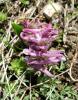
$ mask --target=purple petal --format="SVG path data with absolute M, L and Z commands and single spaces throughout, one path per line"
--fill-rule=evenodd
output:
M 41 32 L 41 29 L 23 29 L 23 32 L 28 33 L 26 34 L 31 33 L 36 34 Z
M 43 57 L 55 57 L 56 56 L 56 57 L 60 57 L 63 56 L 64 53 L 64 51 L 54 50 L 53 51 L 47 51 L 47 52 L 36 51 L 30 48 L 30 49 L 25 49 L 23 51 L 25 55 L 25 53 L 29 54 L 30 56 L 33 56 L 36 55 L 37 56 L 38 55 L 38 56 L 43 56 Z M 34 55 L 32 55 L 32 52 Z M 39 54 L 39 55 L 38 55 Z
M 22 25 L 26 28 L 30 26 L 30 24 L 29 20 L 24 20 L 22 23 Z
M 59 59 L 49 59 L 47 60 L 40 60 L 42 61 L 39 60 L 29 61 L 28 64 L 33 65 L 33 64 L 38 65 L 43 65 L 55 63 L 59 62 Z
M 48 46 L 40 46 L 33 45 L 29 46 L 34 50 L 39 51 L 43 50 L 41 51 L 46 51 L 48 48 Z

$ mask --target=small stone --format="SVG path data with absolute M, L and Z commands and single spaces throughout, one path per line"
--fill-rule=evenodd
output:
M 60 3 L 56 2 L 58 3 L 50 3 L 46 5 L 43 9 L 43 14 L 48 18 L 50 18 L 54 15 L 52 14 L 58 13 L 62 11 L 62 7 Z

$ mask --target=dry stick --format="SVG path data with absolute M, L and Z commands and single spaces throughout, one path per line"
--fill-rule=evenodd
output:
M 7 76 L 7 72 L 6 75 L 6 79 L 8 87 L 9 92 L 10 91 L 10 87 L 9 80 Z M 12 100 L 12 96 L 10 92 L 10 97 Z M 7 67 L 8 69 L 8 65 L 6 65 Z
M 11 99 L 12 98 L 11 91 L 10 93 L 9 81 L 7 75 L 7 71 L 8 65 L 6 65 L 5 76 L 7 83 L 10 94 Z M 7 52 L 7 57 L 10 58 L 11 58 L 11 57 L 13 54 L 13 49 L 11 47 L 8 53 Z M 13 45 L 13 44 L 12 43 L 12 45 Z M 4 58 L 4 60 L 5 60 L 5 59 Z M 5 63 L 6 63 L 6 62 L 5 61 Z
M 8 60 L 10 61 L 11 58 L 13 53 L 13 49 L 11 48 L 10 49 L 9 52 L 6 54 L 6 56 L 10 56 L 8 58 L 4 57 L 5 62 L 8 62 Z M 16 36 L 10 42 L 12 44 L 12 47 L 18 41 L 18 39 L 17 40 L 15 40 L 16 38 Z M 2 62 L 0 62 L 0 66 L 2 66 L 3 63 L 3 61 Z M 2 49 L 6 49 L 7 46 Z M 9 53 L 11 54 L 9 55 Z M 14 41 L 13 40 L 14 40 Z M 13 43 L 12 42 L 13 42 Z
M 57 75 L 46 81 L 42 83 L 41 83 L 31 86 L 31 89 L 42 85 L 48 82 L 52 79 L 55 79 L 64 74 L 68 72 L 70 69 L 67 69 L 67 70 Z M 30 87 L 29 87 L 24 91 L 23 95 L 22 95 L 20 100 L 24 100 L 23 99 L 26 93 L 26 91 L 30 89 Z
M 12 25 L 11 27 L 11 22 L 10 20 L 8 24 L 9 28 L 5 31 L 7 32 L 6 38 L 9 42 L 11 35 L 11 29 Z
M 7 77 L 7 71 L 8 65 L 6 65 L 4 53 L 4 50 L 2 50 L 2 63 L 3 65 L 1 71 L 3 68 L 4 72 L 1 80 L 2 84 L 4 81 L 4 79 L 6 79 L 9 90 L 10 91 L 8 78 Z M 8 23 L 9 27 L 6 31 L 7 31 L 7 32 L 6 36 L 4 38 L 8 40 L 9 41 L 11 36 L 10 32 L 11 28 L 11 21 Z M 11 48 L 7 54 L 8 58 L 10 56 L 8 55 L 12 56 L 13 52 L 13 51 Z M 12 97 L 11 94 L 10 92 L 10 97 Z M 1 44 L 3 43 L 4 45 L 3 40 Z M 11 53 L 11 55 L 9 54 Z M 5 47 L 4 48 L 5 50 Z M 11 51 L 12 51 L 12 52 L 11 52 Z
M 2 55 L 3 67 L 4 71 L 1 81 L 3 83 L 5 78 L 6 78 L 9 90 L 10 91 L 9 84 L 7 76 L 7 71 L 8 65 L 5 65 L 4 53 L 2 51 Z M 11 96 L 12 98 L 11 94 L 10 92 L 10 98 Z
M 38 16 L 39 18 L 39 16 L 42 12 L 42 10 L 41 10 L 38 15 L 37 15 L 31 20 L 31 24 Z M 37 5 L 37 7 L 38 7 L 38 6 Z M 31 15 L 31 17 L 32 17 L 32 16 Z
M 26 18 L 31 19 L 31 18 L 35 12 L 39 5 L 41 1 L 42 0 L 37 0 L 36 3 L 36 5 L 30 8 L 25 12 L 24 10 L 22 16 L 23 14 L 23 18 L 20 19 L 19 17 L 17 21 L 19 22 Z M 39 14 L 38 15 L 31 21 L 35 20 L 35 18 L 37 18 Z M 17 19 L 17 18 L 16 17 L 16 19 Z
M 11 47 L 6 56 L 9 60 L 9 62 L 13 54 L 13 49 Z M 11 20 L 9 23 L 9 27 L 7 31 L 7 35 L 6 39 L 8 36 L 8 41 L 9 41 L 11 36 L 10 32 L 11 28 Z M 6 75 L 6 79 L 9 90 L 10 95 L 11 99 L 12 97 L 9 86 L 9 80 L 7 76 L 7 73 Z M 14 41 L 13 41 L 12 46 L 14 45 Z M 16 38 L 14 36 L 14 39 L 13 40 Z M 8 65 L 7 64 L 7 66 L 8 66 Z
M 23 76 L 20 81 L 20 83 L 15 93 L 14 93 L 13 97 L 17 97 L 16 96 L 18 93 L 21 86 L 22 82 L 24 78 L 24 76 Z M 12 97 L 12 99 L 13 99 L 13 98 Z
M 6 45 L 4 49 L 8 48 L 6 47 L 11 44 L 15 45 L 14 44 L 19 40 L 19 37 L 18 39 L 16 35 L 8 44 L 8 45 Z
M 77 58 L 78 54 L 78 42 L 77 44 L 76 53 L 75 54 L 72 60 L 72 61 L 69 73 L 70 77 L 73 81 L 78 81 L 78 79 L 74 79 L 72 76 L 72 72 L 71 71 L 74 64 Z
M 11 43 L 9 44 L 13 43 L 18 42 L 14 40 L 18 40 L 17 35 L 16 34 L 9 43 Z M 14 41 L 15 41 L 16 42 L 14 42 Z
M 27 90 L 28 89 L 26 89 L 20 99 L 21 100 L 23 100 L 24 97 Z
M 71 9 L 74 10 L 74 5 L 75 1 L 73 0 L 71 0 L 72 5 L 71 3 Z
M 1 63 L 0 64 L 1 67 L 2 63 L 4 67 L 4 62 L 5 60 L 5 64 L 7 60 L 11 58 L 13 53 L 13 49 L 11 47 L 9 51 L 9 52 L 5 55 L 9 58 L 5 59 L 7 57 L 3 57 L 4 50 L 2 50 L 2 59 L 3 59 Z M 16 40 L 12 43 L 12 42 L 14 39 L 11 41 L 12 45 L 13 46 L 15 42 L 16 44 Z M 2 48 L 5 49 L 6 49 L 6 47 Z M 15 37 L 14 36 L 14 38 L 15 38 Z
M 63 39 L 64 45 L 66 42 L 66 37 L 67 33 L 68 23 L 67 11 L 68 7 L 66 3 L 64 11 L 64 30 Z
M 11 58 L 13 54 L 13 50 L 14 51 L 11 47 L 10 49 L 6 55 L 5 56 L 6 60 L 7 58 L 7 62 L 10 62 Z M 13 43 L 12 46 L 13 48 Z
M 12 44 L 12 47 L 18 40 L 17 36 L 15 36 L 9 43 L 7 46 L 4 46 L 3 41 L 0 45 L 1 47 L 1 45 L 5 47 L 1 48 L 4 49 L 0 51 L 2 55 L 3 50 L 5 50 L 8 45 L 11 44 Z M 5 62 L 8 62 L 9 59 L 11 59 L 13 51 L 12 48 L 8 51 L 12 53 L 10 54 L 9 58 L 4 57 Z M 0 62 L 0 66 L 4 65 L 3 64 L 3 62 L 4 61 Z M 9 54 L 8 52 L 7 55 Z M 17 38 L 17 39 L 16 40 L 16 38 Z
M 29 85 L 30 89 L 29 88 L 30 91 L 30 100 L 31 100 L 31 74 L 30 77 L 30 87 Z
M 2 52 L 2 63 L 3 65 L 1 70 L 5 71 L 4 72 L 2 76 L 1 82 L 4 82 L 4 80 L 6 73 L 7 68 L 6 68 L 4 56 L 4 52 Z
M 15 75 L 16 79 L 17 77 L 19 81 L 21 81 L 21 84 L 25 86 L 25 87 L 29 87 L 25 84 L 27 83 L 25 83 L 22 81 L 21 80 L 20 78 L 19 80 L 19 77 Z

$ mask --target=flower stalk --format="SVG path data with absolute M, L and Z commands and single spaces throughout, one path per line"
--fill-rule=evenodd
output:
M 40 71 L 47 75 L 47 76 L 52 77 L 53 75 L 48 71 L 46 66 L 49 64 L 56 64 L 61 61 L 64 56 L 63 55 L 64 52 L 59 50 L 49 50 L 49 48 L 54 40 L 58 34 L 58 31 L 52 27 L 51 23 L 40 22 L 39 20 L 36 20 L 31 23 L 30 21 L 24 21 L 23 24 L 24 28 L 22 32 L 20 34 L 21 39 L 25 42 L 29 44 L 28 45 L 29 47 L 24 49 L 23 52 L 26 56 L 25 59 L 28 65 L 29 65 L 35 69 Z

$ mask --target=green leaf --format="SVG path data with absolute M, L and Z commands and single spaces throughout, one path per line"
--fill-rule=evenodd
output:
M 15 98 L 14 96 L 14 100 L 19 100 L 20 98 L 16 96 Z
M 22 4 L 27 5 L 29 4 L 29 1 L 27 0 L 20 0 Z
M 23 26 L 21 25 L 19 25 L 13 22 L 12 25 L 12 27 L 14 31 L 17 35 L 20 35 L 21 31 L 22 33 Z
M 6 20 L 7 20 L 7 14 L 2 12 L 0 12 L 0 21 L 2 22 Z

